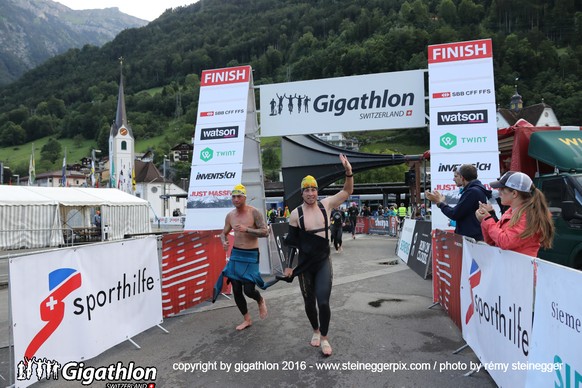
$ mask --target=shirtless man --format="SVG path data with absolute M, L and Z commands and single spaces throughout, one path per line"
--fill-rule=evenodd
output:
M 264 289 L 265 285 L 259 273 L 259 258 L 258 237 L 268 237 L 269 232 L 265 221 L 260 211 L 246 203 L 246 188 L 241 183 L 232 190 L 232 202 L 235 208 L 226 215 L 225 225 L 220 237 L 225 251 L 229 250 L 228 234 L 234 229 L 234 243 L 229 261 L 222 274 L 230 280 L 236 304 L 244 318 L 243 322 L 235 328 L 239 331 L 253 325 L 243 292 L 258 303 L 259 311 L 259 318 L 264 319 L 267 315 L 267 307 L 264 299 L 255 288 L 255 284 Z
M 309 175 L 302 180 L 301 185 L 303 204 L 291 212 L 289 223 L 289 232 L 285 241 L 288 246 L 297 247 L 299 251 L 298 264 L 295 268 L 285 268 L 284 275 L 289 278 L 299 277 L 300 286 L 304 300 L 306 314 L 313 328 L 311 346 L 320 347 L 324 356 L 330 356 L 333 352 L 328 340 L 328 331 L 331 313 L 329 304 L 332 282 L 332 267 L 330 259 L 330 253 L 328 225 L 330 210 L 347 201 L 353 190 L 353 178 L 352 167 L 345 155 L 340 154 L 339 158 L 345 170 L 346 179 L 342 190 L 335 194 L 318 201 L 318 187 L 315 178 Z

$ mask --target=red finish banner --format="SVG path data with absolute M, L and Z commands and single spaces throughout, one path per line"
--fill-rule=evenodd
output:
M 238 83 L 244 82 L 248 82 L 250 78 L 251 70 L 251 66 L 242 66 L 236 67 L 209 70 L 205 70 L 202 72 L 201 87 Z
M 433 301 L 440 304 L 460 330 L 462 330 L 461 317 L 460 284 L 461 278 L 463 244 L 463 239 L 461 235 L 456 234 L 438 229 L 433 231 L 432 242 L 433 278 Z
M 171 316 L 196 305 L 204 301 L 212 299 L 214 285 L 226 264 L 226 255 L 219 237 L 220 230 L 212 230 L 210 231 L 191 231 L 164 235 L 162 241 L 162 308 L 164 317 Z
M 468 41 L 434 45 L 428 47 L 428 60 L 429 64 L 467 60 L 486 58 L 492 58 L 492 41 L 489 39 L 484 39 L 482 40 Z

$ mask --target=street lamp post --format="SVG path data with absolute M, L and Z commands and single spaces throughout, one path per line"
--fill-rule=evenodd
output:
M 168 158 L 167 160 L 167 155 L 164 155 L 163 162 L 163 214 L 165 218 L 167 215 L 167 206 L 168 202 L 167 201 L 167 195 L 166 176 L 166 172 L 167 168 L 166 167 L 166 162 L 170 160 Z
M 91 154 L 91 186 L 94 187 L 95 187 L 95 182 L 96 176 L 95 178 L 95 173 L 97 169 L 95 166 L 96 162 L 96 153 L 101 153 L 102 151 L 98 149 L 92 149 Z

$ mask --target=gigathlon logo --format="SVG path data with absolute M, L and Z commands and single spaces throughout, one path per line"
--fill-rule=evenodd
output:
M 412 116 L 412 109 L 404 110 L 405 107 L 411 108 L 414 105 L 415 93 L 390 93 L 389 89 L 384 89 L 379 93 L 375 90 L 356 96 L 340 96 L 332 93 L 328 94 L 323 94 L 313 97 L 306 94 L 296 93 L 276 93 L 269 102 L 270 110 L 269 116 L 288 115 L 310 113 L 310 110 L 317 113 L 333 113 L 334 116 L 342 116 L 347 111 L 358 111 L 365 112 L 373 109 L 392 108 L 400 108 L 392 114 L 385 115 L 382 117 L 397 116 Z

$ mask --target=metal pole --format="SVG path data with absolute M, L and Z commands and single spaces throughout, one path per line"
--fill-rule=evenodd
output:
M 166 211 L 167 206 L 166 189 L 166 161 L 167 155 L 164 155 L 163 164 L 163 193 L 164 197 L 163 202 L 163 216 L 165 217 L 167 216 Z

